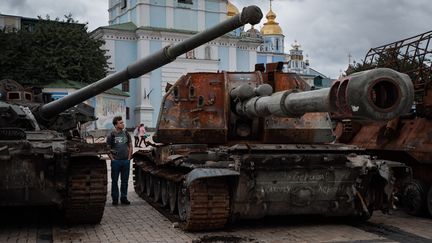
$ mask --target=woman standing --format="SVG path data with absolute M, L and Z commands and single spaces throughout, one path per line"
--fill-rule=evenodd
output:
M 141 147 L 142 142 L 144 142 L 144 146 L 146 146 L 145 139 L 145 135 L 146 131 L 144 126 L 145 125 L 141 123 L 138 129 L 138 133 L 140 137 L 140 141 L 139 142 L 138 147 Z

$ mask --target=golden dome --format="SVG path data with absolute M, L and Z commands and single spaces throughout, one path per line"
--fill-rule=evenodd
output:
M 232 17 L 240 13 L 237 7 L 234 5 L 229 1 L 227 1 L 227 14 L 228 18 Z
M 274 21 L 276 17 L 276 14 L 272 11 L 271 7 L 270 10 L 267 14 L 266 17 L 268 21 L 267 21 L 261 29 L 261 30 L 262 35 L 283 35 L 282 29 L 281 28 L 278 23 Z

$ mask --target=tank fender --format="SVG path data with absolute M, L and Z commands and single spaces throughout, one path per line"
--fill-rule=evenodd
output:
M 237 177 L 241 174 L 237 171 L 231 170 L 232 169 L 214 168 L 197 168 L 189 172 L 185 177 L 185 185 L 188 186 L 194 181 L 198 179 L 207 178 L 221 177 L 232 176 Z
M 391 181 L 392 177 L 392 172 L 394 172 L 394 170 L 400 170 L 398 169 L 404 170 L 405 174 L 405 176 L 409 178 L 412 177 L 411 168 L 402 163 L 393 161 L 384 160 L 380 160 L 376 162 L 378 165 L 378 171 L 381 176 L 382 177 L 388 181 Z
M 386 185 L 384 187 L 384 191 L 389 201 L 392 202 L 393 198 L 392 199 L 396 180 L 397 181 L 410 181 L 412 178 L 412 173 L 411 168 L 402 163 L 393 161 L 382 160 L 378 160 L 376 163 L 378 167 L 378 172 L 381 177 L 386 181 Z

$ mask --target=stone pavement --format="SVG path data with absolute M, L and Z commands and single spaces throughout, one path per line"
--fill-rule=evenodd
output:
M 432 218 L 417 218 L 409 216 L 401 212 L 397 212 L 393 215 L 385 215 L 377 213 L 366 223 L 356 225 L 331 219 L 296 217 L 273 218 L 262 220 L 240 222 L 225 230 L 218 231 L 194 233 L 184 232 L 179 228 L 173 227 L 173 223 L 169 221 L 147 203 L 136 195 L 133 189 L 131 175 L 129 183 L 129 199 L 132 205 L 126 206 L 120 205 L 115 207 L 111 205 L 111 201 L 109 196 L 106 206 L 104 216 L 100 225 L 85 225 L 71 226 L 63 225 L 54 219 L 51 212 L 44 211 L 37 208 L 30 212 L 25 212 L 26 217 L 13 220 L 17 222 L 9 224 L 3 221 L 0 225 L 0 242 L 150 242 L 189 242 L 193 243 L 210 242 L 253 242 L 266 243 L 289 242 L 378 242 L 432 242 Z M 39 215 L 28 218 L 32 212 Z

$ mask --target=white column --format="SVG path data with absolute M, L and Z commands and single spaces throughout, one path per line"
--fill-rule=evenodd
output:
M 257 62 L 257 51 L 255 50 L 251 50 L 247 51 L 249 52 L 249 61 L 250 71 L 253 71 L 255 67 L 255 65 Z
M 272 57 L 272 55 L 267 55 L 267 63 L 272 63 L 273 62 Z
M 168 29 L 173 28 L 174 28 L 174 0 L 166 0 L 166 24 Z
M 150 11 L 149 0 L 143 0 L 141 1 L 145 4 L 138 4 L 137 7 L 137 25 L 138 27 L 143 26 L 150 26 Z
M 211 48 L 211 59 L 214 60 L 219 60 L 219 47 L 216 45 L 212 45 Z
M 150 101 L 146 96 L 150 90 L 150 77 L 149 73 L 137 78 L 137 85 L 136 96 L 135 119 L 135 124 L 141 123 L 148 124 L 152 124 L 153 112 L 153 108 L 150 103 Z M 140 59 L 146 56 L 150 53 L 150 44 L 149 40 L 138 39 L 137 49 L 138 53 L 137 54 L 137 58 Z
M 203 31 L 205 28 L 205 1 L 198 1 L 198 27 L 198 31 Z
M 237 48 L 234 46 L 230 46 L 229 49 L 229 71 L 236 71 L 237 69 Z
M 219 18 L 220 18 L 220 22 L 222 22 L 226 20 L 227 18 L 227 5 L 226 1 L 220 1 L 219 7 L 220 11 Z

